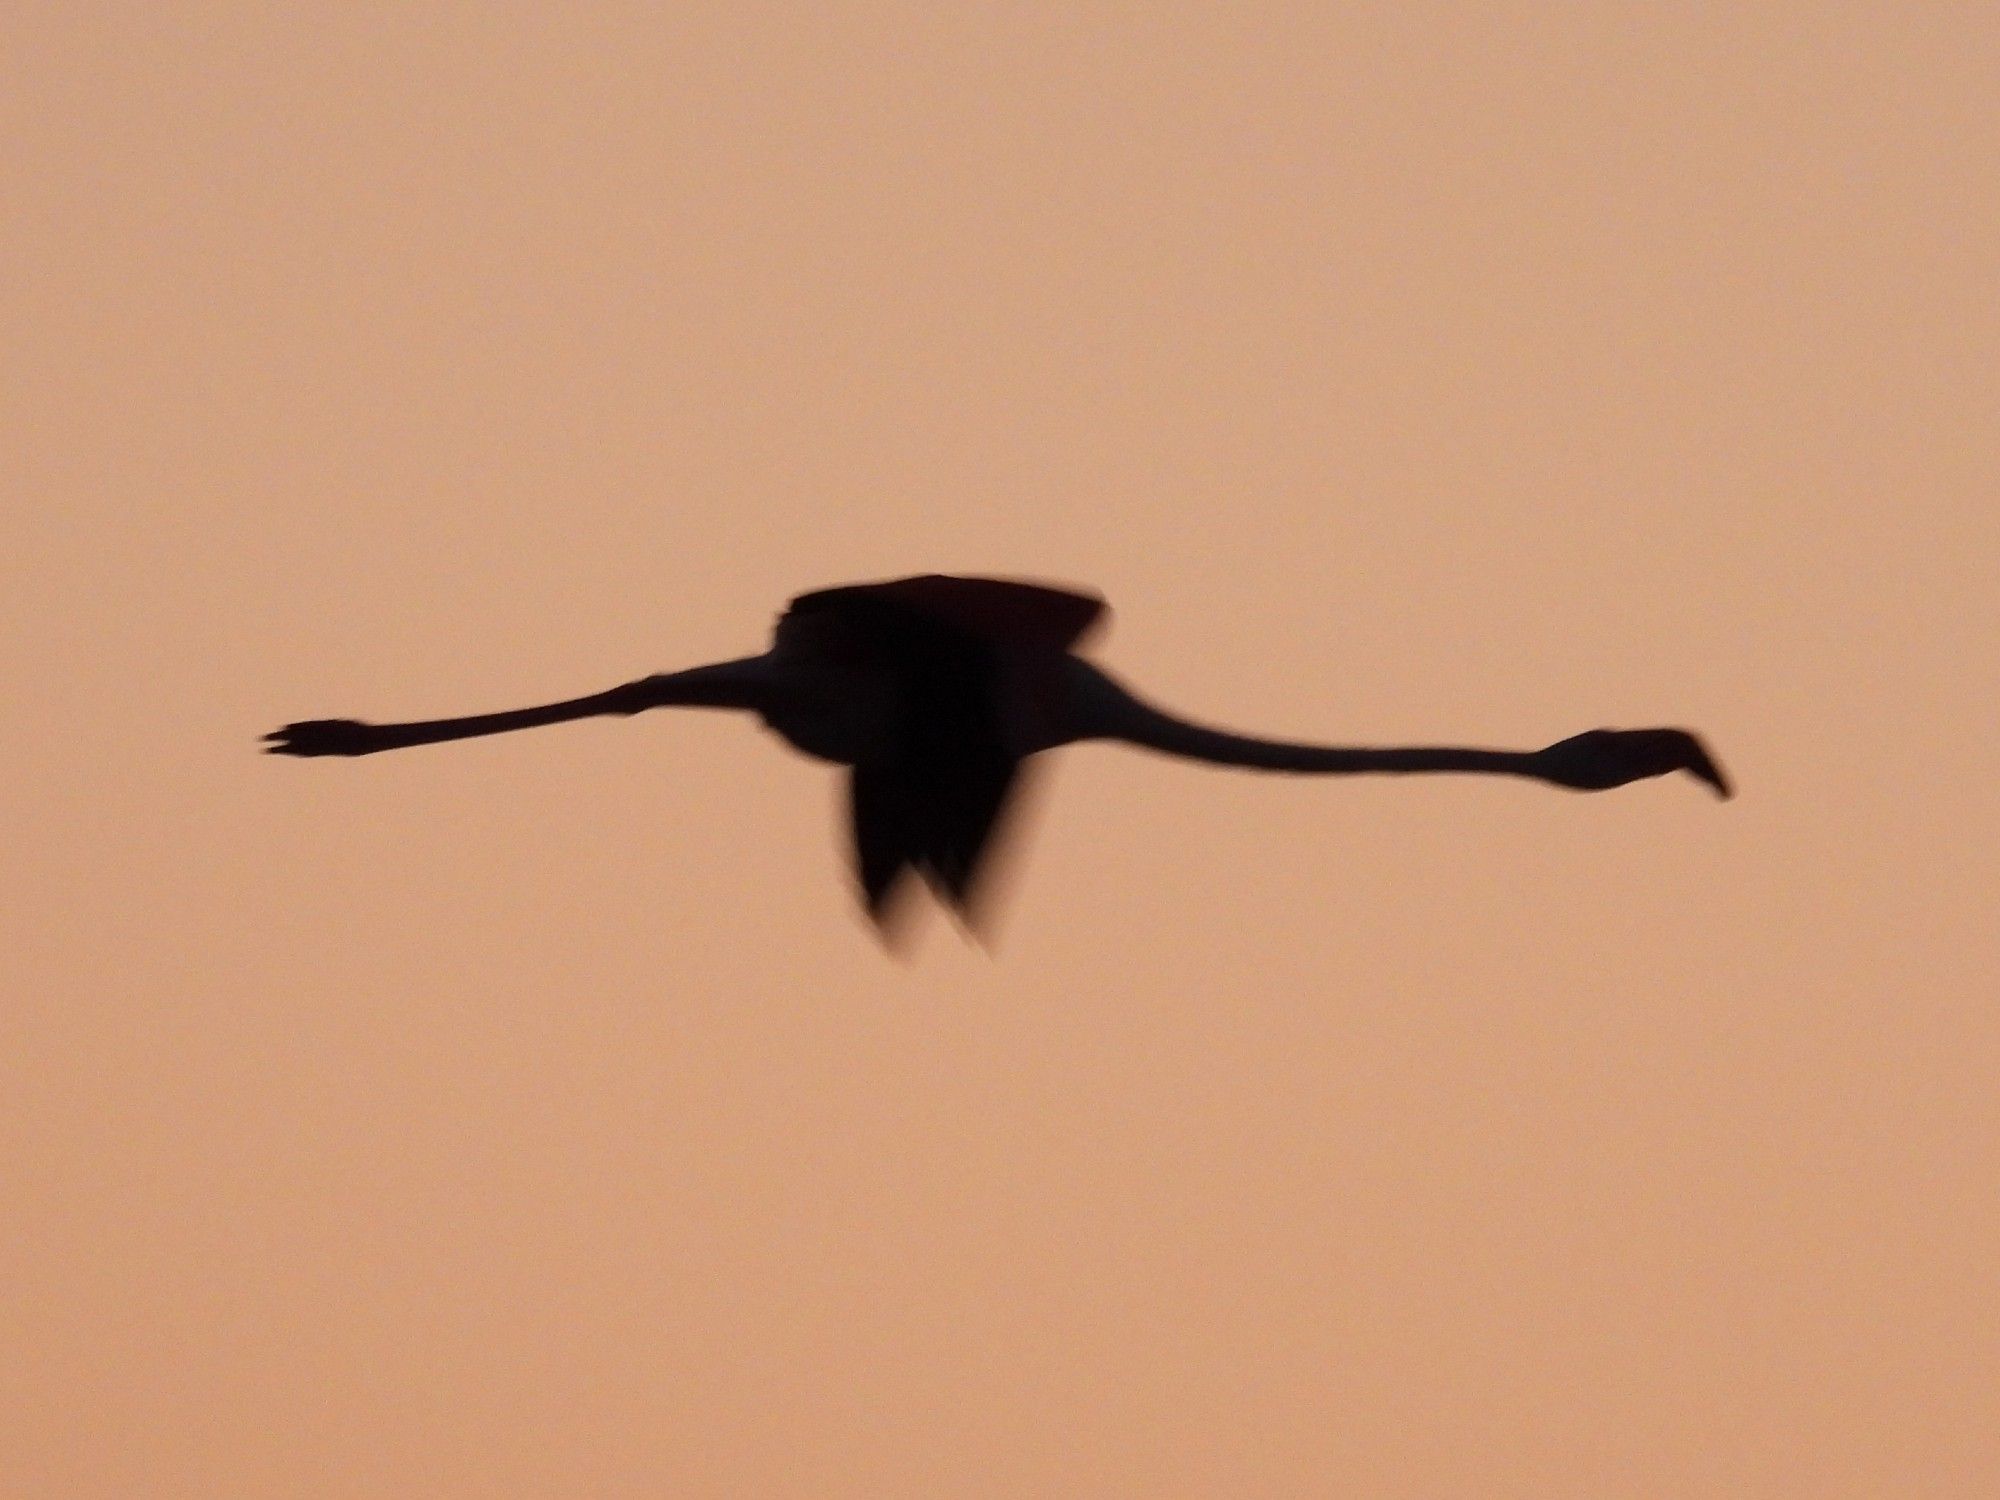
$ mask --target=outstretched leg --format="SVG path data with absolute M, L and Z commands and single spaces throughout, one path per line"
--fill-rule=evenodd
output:
M 651 708 L 668 706 L 757 708 L 768 685 L 765 657 L 754 657 L 640 679 L 600 693 L 554 703 L 489 714 L 382 725 L 341 718 L 295 722 L 263 736 L 266 753 L 300 757 L 359 756 L 385 750 L 495 734 L 600 716 L 628 716 Z

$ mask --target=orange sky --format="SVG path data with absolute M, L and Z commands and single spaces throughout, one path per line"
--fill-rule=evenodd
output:
M 25 1497 L 1661 1497 L 1981 1497 L 2000 1467 L 1994 728 L 1999 23 L 1982 6 L 1878 5 L 1130 6 L 15 6 L 8 22 L 5 433 L 4 1007 L 1 1493 Z M 900 964 L 857 921 L 835 840 L 835 776 L 728 716 L 655 714 L 349 763 L 260 759 L 254 736 L 293 717 L 457 714 L 547 699 L 759 647 L 783 599 L 805 587 L 935 569 L 1087 581 L 1120 611 L 1099 655 L 1159 700 L 1218 721 L 1300 736 L 1532 745 L 1603 722 L 1700 725 L 1743 788 L 1726 807 L 1679 780 L 1583 799 L 1516 782 L 1310 782 L 1207 770 L 1098 746 L 1059 755 L 990 956 L 933 922 Z

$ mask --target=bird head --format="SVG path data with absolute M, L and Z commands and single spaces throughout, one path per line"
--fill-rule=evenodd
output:
M 1683 770 L 1709 785 L 1720 798 L 1732 796 L 1731 784 L 1701 741 L 1693 733 L 1676 727 L 1632 730 L 1594 729 L 1561 741 L 1536 753 L 1537 773 L 1553 783 L 1578 790 L 1603 790 Z

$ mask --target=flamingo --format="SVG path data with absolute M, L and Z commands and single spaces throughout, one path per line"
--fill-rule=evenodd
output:
M 296 757 L 353 756 L 602 716 L 628 716 L 660 707 L 745 709 L 806 756 L 847 767 L 853 863 L 866 913 L 885 933 L 895 893 L 914 875 L 975 931 L 981 877 L 1028 758 L 1069 743 L 1107 739 L 1210 764 L 1296 774 L 1459 773 L 1523 777 L 1578 791 L 1597 791 L 1684 770 L 1727 799 L 1732 785 L 1698 736 L 1682 728 L 1593 729 L 1529 751 L 1449 746 L 1361 747 L 1297 743 L 1230 732 L 1169 713 L 1139 697 L 1074 649 L 1108 612 L 1096 594 L 1016 580 L 934 574 L 809 591 L 790 602 L 765 653 L 638 679 L 590 696 L 498 713 L 405 723 L 326 719 L 291 723 L 263 737 L 267 753 Z

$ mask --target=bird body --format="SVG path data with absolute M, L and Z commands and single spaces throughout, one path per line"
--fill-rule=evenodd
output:
M 751 711 L 786 742 L 808 756 L 849 768 L 850 821 L 856 874 L 867 911 L 881 924 L 906 876 L 918 876 L 961 913 L 974 917 L 981 874 L 1030 756 L 1065 744 L 1104 738 L 1212 764 L 1303 774 L 1462 772 L 1522 776 L 1577 790 L 1599 790 L 1678 770 L 1690 772 L 1726 798 L 1729 783 L 1697 737 L 1682 729 L 1591 730 L 1534 752 L 1442 746 L 1368 748 L 1282 742 L 1202 725 L 1150 705 L 1074 650 L 1107 612 L 1096 595 L 1024 581 L 932 575 L 818 590 L 796 598 L 777 622 L 771 648 L 760 655 L 640 679 L 584 698 L 488 715 L 382 726 L 350 720 L 301 721 L 264 736 L 270 753 L 301 757 L 346 756 L 662 707 L 708 707 Z

